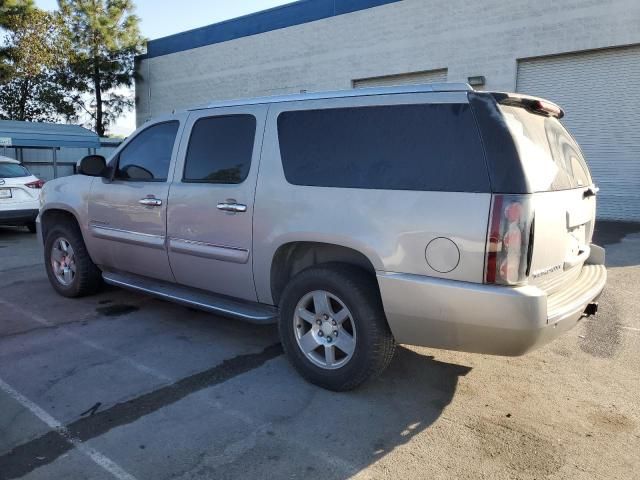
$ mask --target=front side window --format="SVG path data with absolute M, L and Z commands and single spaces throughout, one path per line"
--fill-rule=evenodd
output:
M 285 176 L 288 182 L 297 185 L 371 189 L 467 192 L 489 192 L 490 187 L 483 149 L 469 104 L 435 104 L 397 105 L 282 112 L 277 119 L 281 154 Z
M 198 120 L 193 126 L 186 157 L 183 181 L 188 182 L 230 184 L 238 184 L 243 182 L 249 173 L 253 151 L 256 127 L 256 120 L 254 116 L 243 114 L 203 118 Z
M 115 178 L 123 180 L 138 181 L 166 181 L 167 179 L 174 145 L 179 125 L 178 121 L 171 121 L 151 126 L 140 133 L 120 152 Z

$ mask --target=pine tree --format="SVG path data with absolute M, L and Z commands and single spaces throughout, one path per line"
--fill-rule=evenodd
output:
M 65 38 L 61 29 L 62 25 L 58 15 L 34 8 L 29 2 L 20 2 L 14 1 L 11 5 L 3 4 L 2 24 L 6 31 L 2 45 L 2 80 L 0 84 L 0 118 L 28 121 L 55 121 L 61 118 L 68 120 L 75 118 L 75 108 L 67 101 L 66 90 L 57 82 L 57 71 L 63 67 L 67 54 Z
M 34 0 L 0 0 L 0 29 L 11 31 L 17 19 L 19 19 L 26 13 L 30 11 L 34 8 Z M 10 65 L 9 53 L 5 45 L 0 47 L 0 81 L 7 81 L 10 77 L 12 73 L 12 69 Z
M 95 132 L 100 136 L 104 136 L 109 125 L 126 110 L 131 109 L 134 103 L 130 96 L 118 92 L 118 89 L 130 87 L 134 84 L 134 60 L 136 55 L 142 53 L 145 42 L 139 31 L 139 19 L 134 13 L 135 8 L 132 0 L 57 0 L 64 20 L 72 51 L 67 69 L 64 73 L 63 80 L 65 87 L 76 92 L 74 100 L 93 120 Z

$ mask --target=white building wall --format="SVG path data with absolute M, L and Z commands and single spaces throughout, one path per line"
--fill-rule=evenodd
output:
M 640 43 L 640 0 L 487 0 L 469 1 L 404 0 L 399 2 L 322 20 L 159 57 L 144 59 L 139 63 L 140 80 L 137 85 L 137 120 L 139 125 L 152 116 L 220 99 L 320 90 L 352 88 L 352 80 L 388 75 L 448 68 L 448 81 L 466 81 L 469 76 L 484 75 L 487 82 L 485 89 L 515 91 L 516 85 L 517 59 Z

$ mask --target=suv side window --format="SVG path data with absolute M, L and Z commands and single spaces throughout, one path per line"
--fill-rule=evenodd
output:
M 490 188 L 483 148 L 469 104 L 418 104 L 294 111 L 280 113 L 278 120 L 279 142 L 286 181 L 296 185 L 372 189 L 466 192 L 489 192 Z
M 152 181 L 159 182 L 167 180 L 169 167 L 173 149 L 179 125 L 179 121 L 171 121 L 151 126 L 140 133 L 118 154 L 118 164 L 114 177 L 121 180 L 138 181 Z
M 253 115 L 242 114 L 201 118 L 193 126 L 186 157 L 183 181 L 188 182 L 228 184 L 238 184 L 243 182 L 249 173 L 253 152 L 256 127 L 256 120 Z

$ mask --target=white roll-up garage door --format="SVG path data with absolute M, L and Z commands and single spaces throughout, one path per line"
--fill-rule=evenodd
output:
M 443 82 L 447 82 L 447 69 L 434 70 L 383 76 L 354 80 L 353 83 L 354 88 L 407 85 L 420 84 Z
M 598 199 L 598 218 L 640 221 L 640 95 L 638 91 L 640 84 L 640 46 L 634 46 L 518 61 L 517 88 L 519 92 L 543 97 L 561 105 L 567 114 L 563 122 L 581 145 L 596 183 L 601 189 Z

